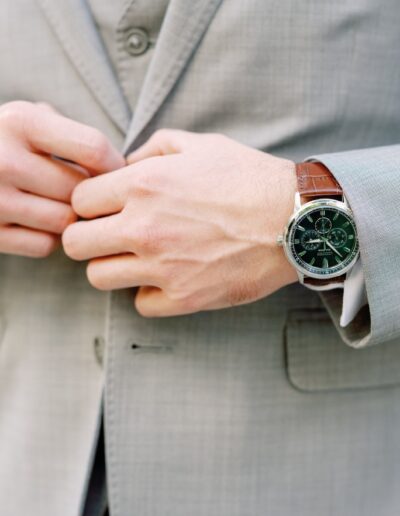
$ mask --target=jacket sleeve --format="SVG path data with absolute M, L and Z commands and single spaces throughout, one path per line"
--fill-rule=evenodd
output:
M 321 162 L 328 167 L 341 185 L 353 211 L 358 232 L 360 248 L 360 254 L 367 292 L 368 304 L 362 308 L 350 324 L 343 328 L 339 323 L 342 307 L 343 291 L 329 291 L 321 293 L 322 299 L 344 342 L 354 348 L 360 348 L 400 338 L 400 145 L 373 148 L 313 156 L 310 160 Z

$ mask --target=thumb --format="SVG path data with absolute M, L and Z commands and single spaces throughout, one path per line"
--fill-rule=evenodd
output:
M 43 101 L 40 101 L 35 103 L 38 107 L 52 113 L 60 114 L 60 113 L 55 107 L 48 103 Z
M 196 142 L 200 135 L 190 132 L 181 130 L 169 129 L 160 129 L 154 133 L 146 142 L 127 157 L 127 163 L 132 164 L 147 158 L 172 154 L 181 153 Z

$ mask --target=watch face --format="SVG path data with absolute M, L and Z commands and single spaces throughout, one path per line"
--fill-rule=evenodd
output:
M 345 273 L 354 263 L 357 257 L 359 248 L 355 224 L 350 211 L 344 204 L 334 201 L 325 204 L 320 201 L 309 202 L 301 211 L 289 229 L 286 242 L 286 247 L 292 261 L 303 273 L 312 277 L 323 277 L 338 276 Z

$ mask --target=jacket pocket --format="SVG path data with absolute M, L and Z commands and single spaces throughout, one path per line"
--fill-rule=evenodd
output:
M 382 344 L 357 350 L 348 346 L 342 341 L 326 311 L 322 309 L 316 310 L 296 310 L 289 312 L 285 327 L 285 341 L 286 363 L 288 379 L 294 387 L 302 391 L 323 391 L 370 388 L 400 384 L 400 339 Z

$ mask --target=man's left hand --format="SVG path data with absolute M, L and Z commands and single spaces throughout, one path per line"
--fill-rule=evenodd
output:
M 296 186 L 295 167 L 293 162 L 258 151 L 218 134 L 198 134 L 174 130 L 160 130 L 128 158 L 129 166 L 108 174 L 84 180 L 76 188 L 72 197 L 72 206 L 76 213 L 87 220 L 74 223 L 67 228 L 63 236 L 64 249 L 69 257 L 79 260 L 90 260 L 87 271 L 89 280 L 94 287 L 105 290 L 140 286 L 135 303 L 140 315 L 152 317 L 178 315 L 248 303 L 264 297 L 297 279 L 296 273 L 276 243 L 277 236 L 283 229 L 293 209 Z

